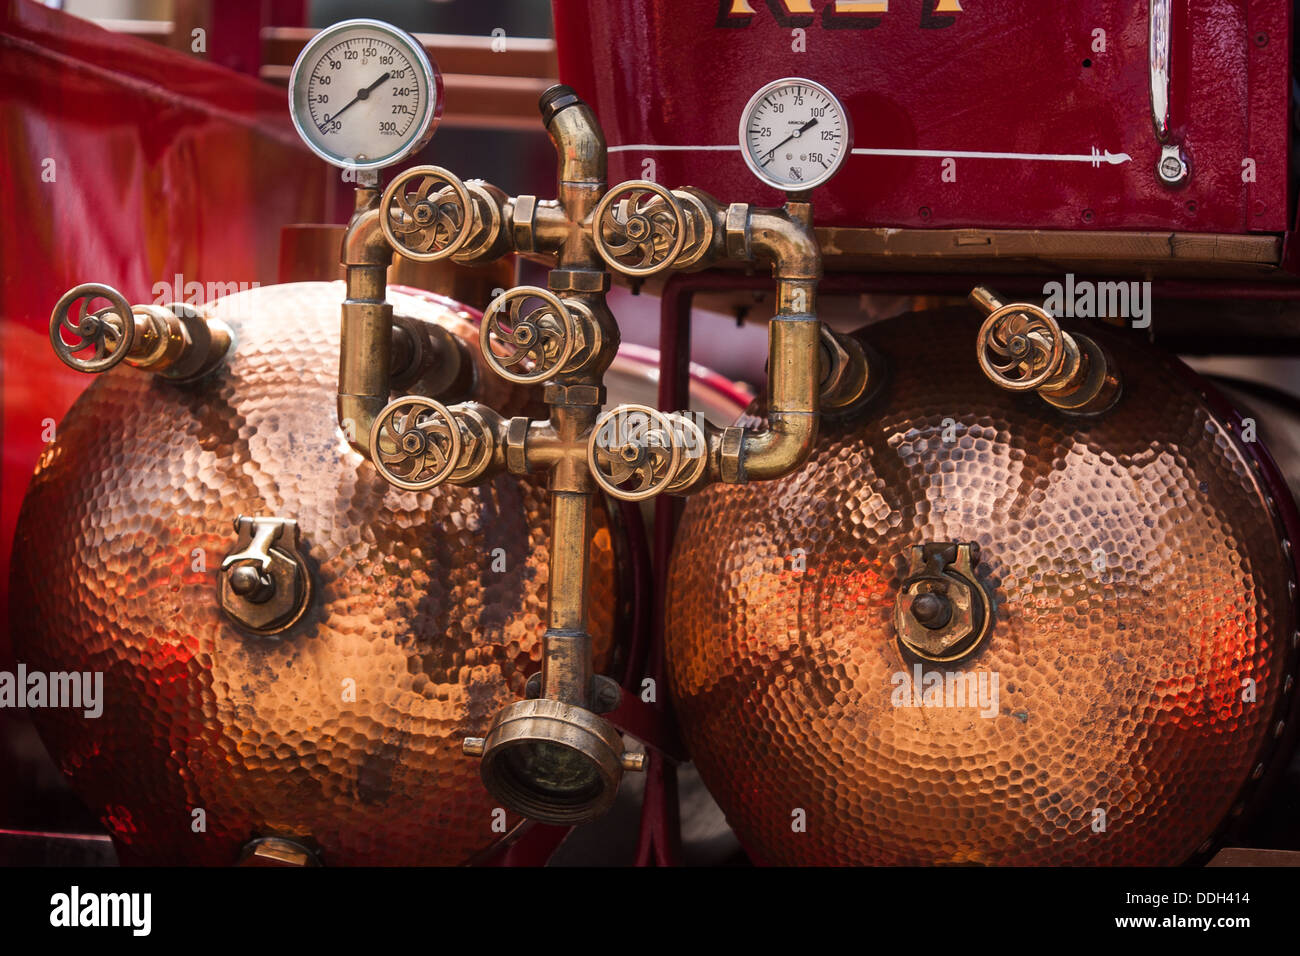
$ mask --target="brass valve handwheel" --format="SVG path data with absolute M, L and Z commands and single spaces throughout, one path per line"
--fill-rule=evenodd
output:
M 58 358 L 66 365 L 78 371 L 96 373 L 107 371 L 124 361 L 135 345 L 136 325 L 133 309 L 123 296 L 110 286 L 94 283 L 83 283 L 71 289 L 57 302 L 51 315 L 49 333 L 51 344 Z M 108 299 L 110 306 L 88 314 L 88 306 L 96 298 Z M 82 301 L 75 323 L 72 319 L 72 308 L 77 301 Z M 75 334 L 78 339 L 70 344 L 64 339 L 65 330 Z M 92 348 L 94 357 L 80 358 L 77 354 Z
M 433 261 L 451 257 L 463 246 L 473 232 L 476 216 L 474 203 L 465 184 L 451 172 L 438 166 L 426 165 L 409 169 L 395 178 L 382 195 L 380 207 L 380 222 L 384 235 L 395 250 L 406 258 L 421 261 Z
M 628 404 L 618 406 L 600 416 L 593 427 L 588 446 L 588 463 L 596 482 L 613 497 L 628 501 L 640 501 L 664 492 L 677 477 L 681 464 L 681 443 L 677 428 L 669 416 L 645 405 Z
M 540 287 L 520 286 L 507 291 L 489 303 L 480 325 L 480 343 L 483 357 L 500 376 L 518 384 L 531 384 L 546 381 L 565 369 L 573 357 L 579 338 L 574 315 L 556 295 Z
M 1055 319 L 1043 309 L 1026 303 L 1004 305 L 992 312 L 981 326 L 977 339 L 977 356 L 981 369 L 996 384 L 1009 391 L 1031 391 L 1040 387 L 1060 371 L 1066 348 L 1065 337 Z
M 428 490 L 447 480 L 459 465 L 462 446 L 461 427 L 451 411 L 435 400 L 417 396 L 409 396 L 395 400 L 383 408 L 373 424 L 370 435 L 371 459 L 376 468 L 389 483 L 406 490 Z
M 650 181 L 636 180 L 623 183 L 609 189 L 593 213 L 593 236 L 598 253 L 612 269 L 631 276 L 649 276 L 670 268 L 681 252 L 687 236 L 686 218 L 680 202 L 669 190 Z

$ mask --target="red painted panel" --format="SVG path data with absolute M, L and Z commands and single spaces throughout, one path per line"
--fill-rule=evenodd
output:
M 8 652 L 7 600 L 9 555 L 18 507 L 41 448 L 44 419 L 59 420 L 90 379 L 63 367 L 50 350 L 46 331 L 52 307 L 62 293 L 81 281 L 102 281 L 119 288 L 131 302 L 154 302 L 157 282 L 237 283 L 276 282 L 279 230 L 285 223 L 319 221 L 333 176 L 301 146 L 289 122 L 284 90 L 143 41 L 110 33 L 89 23 L 24 0 L 0 0 L 0 158 L 7 180 L 0 194 L 0 359 L 3 461 L 0 535 L 0 661 Z
M 752 177 L 738 151 L 655 151 L 642 146 L 735 145 L 740 112 L 756 88 L 783 75 L 804 76 L 835 90 L 851 115 L 857 149 L 937 150 L 942 156 L 851 155 L 835 180 L 813 192 L 819 225 L 861 226 L 1167 230 L 1237 233 L 1286 229 L 1290 5 L 1282 0 L 1173 0 L 1173 123 L 1190 156 L 1192 179 L 1180 190 L 1160 185 L 1154 172 L 1159 150 L 1150 115 L 1147 4 L 1123 0 L 1059 3 L 1025 0 L 887 0 L 885 13 L 845 15 L 854 4 L 823 0 L 555 0 L 554 9 L 561 78 L 592 103 L 607 132 L 611 181 L 644 177 L 646 159 L 654 159 L 656 180 L 669 186 L 696 185 L 725 200 L 776 203 L 781 196 Z M 964 157 L 961 152 L 1083 156 L 1083 161 Z M 956 182 L 942 181 L 943 155 L 956 158 Z M 1092 164 L 1092 150 L 1130 159 Z M 1254 159 L 1254 182 L 1242 181 L 1245 159 Z

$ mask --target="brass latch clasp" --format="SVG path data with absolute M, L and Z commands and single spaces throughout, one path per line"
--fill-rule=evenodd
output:
M 219 581 L 220 604 L 225 612 L 240 625 L 261 634 L 271 634 L 283 631 L 298 621 L 309 603 L 312 591 L 311 577 L 299 550 L 299 530 L 296 520 L 276 517 L 239 517 L 233 522 L 239 538 L 233 551 L 223 559 Z

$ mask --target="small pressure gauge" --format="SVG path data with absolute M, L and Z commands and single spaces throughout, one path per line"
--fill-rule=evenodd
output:
M 802 78 L 783 78 L 765 85 L 752 96 L 742 114 L 739 129 L 740 148 L 748 166 L 761 181 L 775 188 L 789 192 L 801 192 L 823 184 L 833 176 L 851 149 L 851 133 L 848 115 L 837 98 L 821 84 Z
M 442 78 L 417 41 L 406 32 L 372 19 L 352 19 L 335 24 L 319 32 L 303 49 L 292 70 L 289 87 L 290 114 L 300 135 L 314 153 L 333 165 L 360 170 L 376 170 L 398 163 L 423 146 L 430 139 L 442 109 Z

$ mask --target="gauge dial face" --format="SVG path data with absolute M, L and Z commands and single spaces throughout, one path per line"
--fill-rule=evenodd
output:
M 441 111 L 441 78 L 416 40 L 402 31 L 375 20 L 350 20 L 333 25 L 315 36 L 302 51 L 292 71 L 289 94 L 291 115 L 299 134 L 315 153 L 334 165 L 357 169 L 379 169 L 399 162 L 427 142 Z
M 773 187 L 790 192 L 800 192 L 824 183 L 836 172 L 850 149 L 850 128 L 847 114 L 838 99 L 822 85 L 803 78 L 784 78 L 768 84 L 753 95 L 742 114 L 739 132 L 741 151 L 749 167 L 760 180 Z

